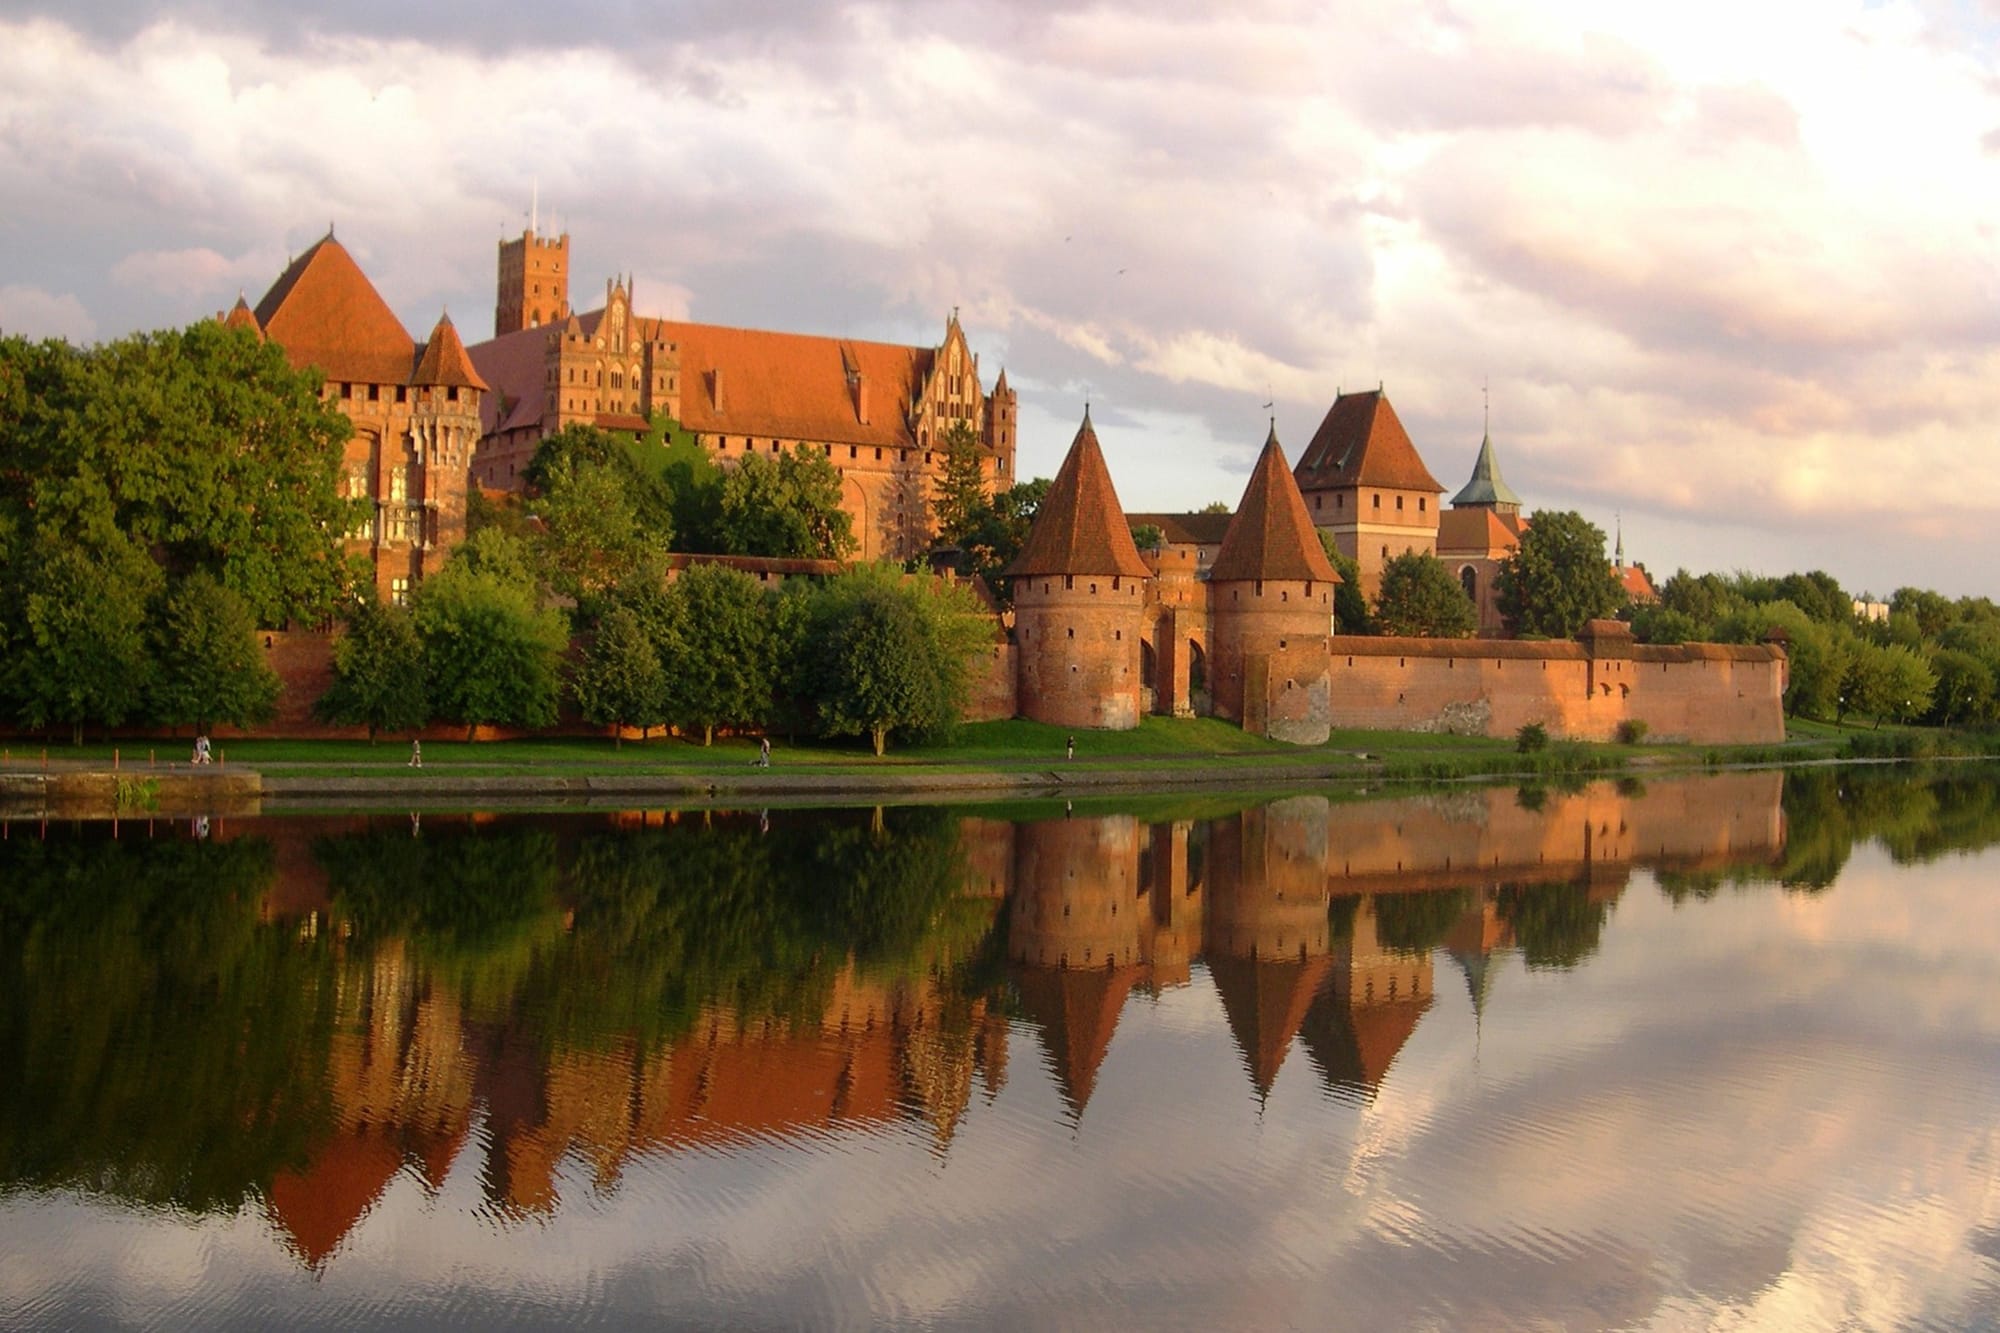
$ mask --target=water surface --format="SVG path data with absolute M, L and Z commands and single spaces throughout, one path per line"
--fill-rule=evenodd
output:
M 8 1327 L 1091 1326 L 1963 1327 L 2000 1324 L 2000 787 L 1991 773 L 1818 770 L 1555 789 L 1483 789 L 1376 801 L 1185 799 L 1133 808 L 346 817 L 0 826 L 0 1323 Z

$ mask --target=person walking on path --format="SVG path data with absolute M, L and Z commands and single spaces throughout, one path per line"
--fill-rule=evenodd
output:
M 413 738 L 411 755 L 407 766 L 415 768 L 422 768 L 421 738 Z
M 1068 736 L 1066 746 L 1066 759 L 1073 760 L 1075 752 L 1075 740 L 1073 734 Z
M 771 745 L 767 736 L 761 740 L 759 755 L 756 762 L 759 767 L 769 768 L 771 764 Z

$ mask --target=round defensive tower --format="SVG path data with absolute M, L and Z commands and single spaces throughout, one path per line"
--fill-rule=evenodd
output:
M 1137 727 L 1141 714 L 1141 639 L 1150 569 L 1139 555 L 1113 488 L 1087 409 L 1081 426 L 1018 556 L 1006 571 L 1013 581 L 1019 713 L 1027 718 L 1059 726 L 1123 730 Z
M 1333 593 L 1339 578 L 1321 545 L 1273 427 L 1210 571 L 1210 683 L 1213 712 L 1254 732 L 1300 743 L 1321 743 L 1328 734 L 1329 661 L 1327 655 L 1333 615 Z

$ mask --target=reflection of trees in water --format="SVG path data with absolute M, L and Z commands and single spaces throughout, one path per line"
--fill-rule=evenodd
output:
M 1787 826 L 1786 854 L 1776 877 L 1788 887 L 1818 892 L 1832 885 L 1858 842 L 1878 839 L 1899 864 L 1922 863 L 1950 853 L 1983 848 L 2000 841 L 2000 785 L 1992 768 L 1914 771 L 1904 766 L 1854 767 L 1793 770 L 1785 774 L 1783 804 Z
M 106 829 L 0 842 L 0 1067 L 0 1187 L 87 1189 L 197 1211 L 236 1208 L 300 1165 L 333 1127 L 329 1059 L 344 1023 L 372 1022 L 354 995 L 400 1005 L 441 989 L 456 995 L 469 1021 L 503 1024 L 548 1050 L 662 1038 L 687 1030 L 704 1007 L 721 1006 L 745 1018 L 818 1020 L 843 966 L 878 979 L 945 977 L 948 984 L 991 985 L 998 965 L 980 960 L 993 915 L 991 900 L 963 899 L 957 820 L 940 810 L 802 816 L 761 825 L 750 815 L 635 829 L 534 822 L 430 823 L 413 839 L 405 822 L 312 843 L 331 895 L 330 920 L 262 921 L 277 859 L 269 841 L 111 840 Z
M 1503 885 L 1495 892 L 1498 915 L 1509 924 L 1529 968 L 1573 968 L 1598 949 L 1610 903 L 1591 901 L 1587 884 L 1580 882 L 1531 885 L 1515 884 Z
M 0 1099 L 0 1186 L 101 1191 L 142 1203 L 199 1211 L 234 1209 L 277 1169 L 299 1159 L 330 1118 L 324 1064 L 334 1019 L 326 944 L 259 923 L 256 909 L 274 874 L 272 848 L 259 838 L 223 842 L 111 840 L 101 828 L 81 835 L 0 843 L 0 1029 L 0 1068 L 8 1072 Z
M 1378 942 L 1387 950 L 1406 954 L 1427 954 L 1442 944 L 1453 926 L 1474 904 L 1473 893 L 1467 889 L 1403 893 L 1381 893 L 1374 895 L 1373 902 Z

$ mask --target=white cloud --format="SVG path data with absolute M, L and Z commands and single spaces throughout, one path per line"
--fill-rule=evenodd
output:
M 11 292 L 64 289 L 108 331 L 206 315 L 242 286 L 253 296 L 331 220 L 410 327 L 490 304 L 494 239 L 520 225 L 531 185 L 572 233 L 580 305 L 609 272 L 642 272 L 662 314 L 924 339 L 958 305 L 991 373 L 1003 357 L 1020 384 L 1059 387 L 1043 418 L 1065 422 L 1078 386 L 1160 423 L 1167 440 L 1144 483 L 1168 503 L 1201 504 L 1276 390 L 1281 438 L 1303 442 L 1338 386 L 1385 382 L 1438 476 L 1459 477 L 1478 439 L 1478 384 L 1492 381 L 1503 464 L 1530 502 L 1649 514 L 1676 545 L 1642 552 L 1656 566 L 1708 566 L 1702 532 L 1749 532 L 1752 563 L 1782 571 L 1814 537 L 1867 524 L 1837 575 L 1990 592 L 1977 569 L 2000 565 L 1989 516 L 2000 492 L 1986 461 L 2000 404 L 2000 268 L 1994 261 L 2000 165 L 1985 145 L 2000 117 L 1992 33 L 1911 5 L 1789 0 L 1751 10 L 1714 0 L 1673 7 L 1406 5 L 1373 0 L 1329 18 L 1316 6 L 1270 3 L 1222 16 L 1202 6 L 856 6 L 802 30 L 745 10 L 640 39 L 536 50 L 505 12 L 488 17 L 489 40 L 435 44 L 341 13 L 284 33 L 216 29 L 213 8 L 82 31 L 55 17 L 0 23 L 0 187 L 15 209 L 0 276 Z
M 0 287 L 0 332 L 33 338 L 63 338 L 75 341 L 87 340 L 95 334 L 96 324 L 77 297 L 68 293 L 53 293 L 34 286 L 9 284 Z

